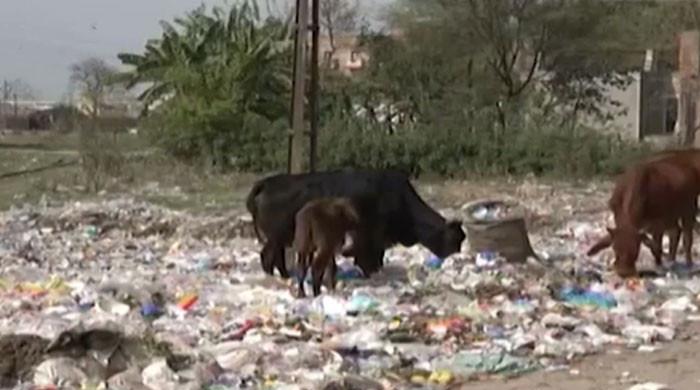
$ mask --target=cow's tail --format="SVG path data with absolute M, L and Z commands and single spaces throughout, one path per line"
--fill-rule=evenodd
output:
M 256 197 L 263 191 L 264 185 L 264 181 L 260 180 L 255 183 L 251 189 L 246 199 L 246 207 L 248 211 L 252 217 L 252 221 L 255 234 L 258 240 L 262 242 L 262 236 L 259 230 L 257 219 L 257 212 L 258 210 Z

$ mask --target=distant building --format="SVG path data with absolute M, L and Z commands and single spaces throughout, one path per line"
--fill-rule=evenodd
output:
M 686 143 L 691 145 L 694 139 L 700 141 L 700 135 L 694 135 L 700 128 L 700 82 L 698 82 L 700 73 L 700 34 L 696 32 L 686 32 L 679 35 L 676 47 L 669 51 L 659 52 L 651 50 L 638 52 L 639 64 L 635 69 L 626 73 L 630 82 L 624 86 L 603 85 L 603 96 L 614 103 L 602 104 L 601 111 L 605 114 L 609 114 L 610 118 L 602 120 L 596 117 L 583 114 L 582 121 L 593 128 L 617 134 L 624 139 L 632 141 L 647 141 L 662 145 Z M 526 54 L 518 59 L 516 69 L 523 78 L 530 72 L 533 56 Z M 538 64 L 534 73 L 534 82 L 540 85 L 551 75 Z
M 55 107 L 58 103 L 57 101 L 45 100 L 16 100 L 18 101 L 9 100 L 5 102 L 0 102 L 0 115 L 10 116 L 25 116 L 32 112 L 39 110 L 46 110 Z
M 319 59 L 322 66 L 339 71 L 343 74 L 350 76 L 365 68 L 370 60 L 370 56 L 366 49 L 360 47 L 358 35 L 352 34 L 339 34 L 334 36 L 333 45 L 331 45 L 330 37 L 326 35 L 319 38 Z M 403 38 L 403 33 L 397 29 L 392 31 L 388 34 L 395 38 Z
M 27 100 L 10 100 L 4 102 L 0 101 L 0 130 L 22 130 L 28 128 L 29 117 L 34 113 L 50 110 L 57 106 L 59 102 L 51 101 Z
M 339 71 L 348 76 L 364 68 L 369 58 L 369 54 L 365 51 L 360 50 L 358 42 L 358 37 L 354 35 L 339 35 L 334 37 L 332 46 L 329 36 L 323 36 L 319 38 L 319 59 L 324 67 Z
M 98 112 L 98 116 L 103 117 L 120 117 L 137 118 L 142 109 L 142 105 L 136 98 L 129 96 L 121 96 L 114 98 L 106 98 L 104 102 L 100 105 Z M 76 107 L 84 114 L 88 116 L 92 115 L 93 111 L 92 102 L 88 99 L 82 97 L 77 99 L 76 100 Z
M 609 129 L 618 132 L 624 139 L 640 141 L 644 140 L 663 145 L 687 143 L 691 144 L 700 137 L 695 136 L 698 125 L 699 100 L 696 96 L 698 89 L 695 83 L 700 73 L 700 35 L 696 32 L 686 32 L 679 35 L 677 47 L 673 49 L 675 54 L 670 65 L 659 60 L 660 53 L 650 50 L 640 53 L 640 67 L 630 73 L 631 83 L 625 87 L 608 87 L 605 93 L 607 97 L 619 103 L 619 107 L 610 106 L 605 108 L 611 113 L 618 114 L 607 124 Z

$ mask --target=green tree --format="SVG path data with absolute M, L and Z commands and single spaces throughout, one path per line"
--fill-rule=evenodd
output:
M 327 116 L 328 142 L 342 143 L 329 165 L 368 164 L 403 167 L 412 172 L 453 173 L 461 169 L 497 173 L 545 173 L 556 171 L 578 174 L 590 174 L 618 165 L 605 157 L 626 149 L 623 143 L 586 130 L 577 119 L 578 113 L 603 114 L 604 103 L 610 103 L 603 91 L 610 85 L 625 85 L 625 73 L 632 66 L 639 67 L 647 40 L 639 38 L 649 34 L 649 26 L 659 21 L 652 11 L 659 2 L 613 2 L 598 0 L 400 0 L 390 18 L 391 28 L 401 31 L 400 37 L 379 33 L 365 33 L 363 43 L 371 58 L 368 68 L 351 81 L 334 78 L 334 84 L 326 84 L 325 96 L 338 104 L 326 107 L 335 114 Z M 381 122 L 373 113 L 382 104 L 390 104 L 408 112 L 412 120 L 405 125 Z M 628 7 L 650 19 L 641 26 L 623 16 L 631 12 Z M 356 119 L 358 106 L 367 114 Z M 378 161 L 370 161 L 369 155 L 382 155 Z M 338 107 L 342 107 L 346 115 L 338 114 Z
M 162 22 L 163 33 L 160 39 L 148 41 L 144 54 L 119 54 L 123 63 L 131 66 L 130 70 L 121 75 L 130 88 L 146 82 L 147 88 L 139 98 L 147 104 L 165 100 L 153 114 L 157 137 L 167 149 L 177 155 L 189 158 L 204 155 L 211 163 L 226 167 L 234 160 L 253 163 L 243 155 L 260 152 L 260 131 L 268 135 L 275 122 L 284 121 L 287 114 L 287 102 L 290 85 L 290 32 L 288 22 L 270 19 L 262 20 L 256 3 L 247 1 L 233 5 L 228 9 L 214 7 L 210 12 L 203 6 L 170 23 Z M 277 133 L 276 137 L 283 140 L 283 133 Z M 250 150 L 251 142 L 257 146 Z
M 625 73 L 632 69 L 639 69 L 645 48 L 653 48 L 669 62 L 673 62 L 675 35 L 685 28 L 697 28 L 700 2 L 693 0 L 668 2 L 647 0 L 630 2 L 595 0 L 399 0 L 390 18 L 391 26 L 402 31 L 404 39 L 374 39 L 370 49 L 373 61 L 367 74 L 373 85 L 382 87 L 382 94 L 401 96 L 412 101 L 427 121 L 470 122 L 476 112 L 483 109 L 492 112 L 505 130 L 508 116 L 526 115 L 519 108 L 528 106 L 519 100 L 528 97 L 536 87 L 544 87 L 550 94 L 545 106 L 564 108 L 568 118 L 576 119 L 581 112 L 609 120 L 601 109 L 611 103 L 604 93 L 607 86 L 624 86 L 629 80 Z M 439 107 L 438 112 L 429 114 L 435 107 Z

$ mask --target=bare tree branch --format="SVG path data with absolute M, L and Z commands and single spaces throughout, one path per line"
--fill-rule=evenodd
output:
M 319 10 L 321 27 L 325 30 L 328 35 L 332 53 L 336 50 L 335 41 L 336 33 L 347 33 L 356 32 L 359 13 L 359 0 L 321 0 Z
M 93 118 L 98 116 L 103 105 L 106 96 L 113 92 L 115 88 L 113 80 L 117 70 L 100 58 L 89 58 L 70 66 L 71 74 L 70 81 L 79 87 L 84 98 L 88 101 L 90 113 Z
M 5 91 L 8 95 L 7 98 L 30 99 L 36 98 L 36 93 L 32 87 L 22 79 L 16 79 L 7 83 L 7 90 Z

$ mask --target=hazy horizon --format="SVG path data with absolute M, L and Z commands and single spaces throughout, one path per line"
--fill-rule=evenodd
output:
M 0 65 L 0 82 L 4 79 L 8 80 L 21 79 L 30 85 L 40 98 L 50 100 L 59 99 L 68 91 L 69 65 L 88 57 L 100 57 L 115 65 L 119 64 L 115 54 L 121 52 L 141 52 L 147 39 L 157 37 L 161 31 L 159 20 L 170 20 L 203 3 L 209 6 L 228 2 L 224 0 L 151 0 L 144 2 L 133 0 L 122 0 L 118 2 L 97 2 L 93 0 L 65 0 L 48 2 L 44 0 L 3 0 L 4 12 L 0 13 L 0 52 L 4 54 Z M 373 16 L 392 0 L 360 0 L 364 12 Z

